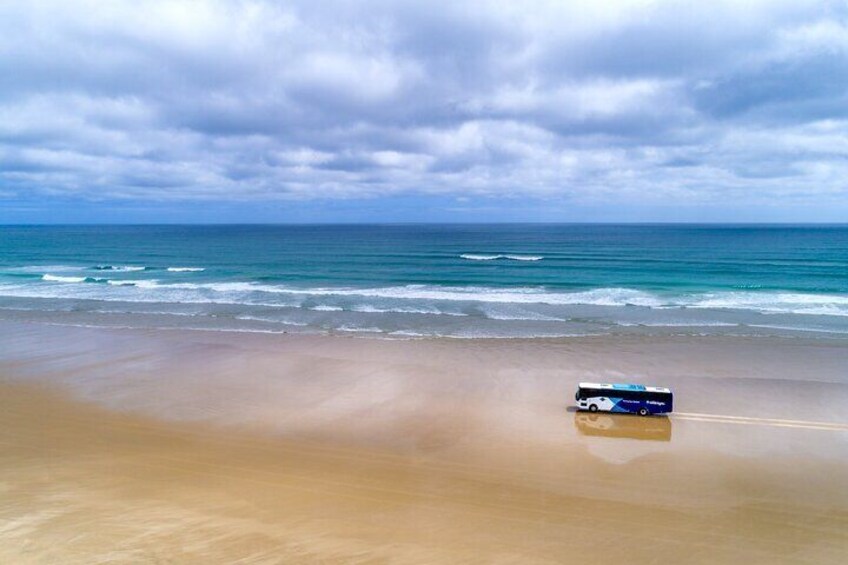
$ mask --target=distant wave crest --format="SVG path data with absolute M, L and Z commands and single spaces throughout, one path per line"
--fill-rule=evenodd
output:
M 205 268 L 197 267 L 168 267 L 166 271 L 173 272 L 200 272 L 205 271 Z
M 85 269 L 85 267 L 70 265 L 28 265 L 30 266 L 12 267 L 3 270 L 6 272 L 42 274 L 48 271 L 59 272 L 79 271 Z
M 539 261 L 545 258 L 543 256 L 533 255 L 498 254 L 463 254 L 459 257 L 466 260 L 479 261 L 508 260 L 521 261 Z
M 148 270 L 149 268 L 144 266 L 120 265 L 98 265 L 94 267 L 94 270 L 105 271 L 132 272 Z

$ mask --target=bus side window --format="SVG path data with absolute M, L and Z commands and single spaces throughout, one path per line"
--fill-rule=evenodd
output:
M 638 400 L 639 396 L 630 391 L 626 390 L 615 391 L 617 395 L 624 400 Z

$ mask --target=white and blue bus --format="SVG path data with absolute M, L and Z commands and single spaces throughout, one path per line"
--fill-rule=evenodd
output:
M 630 413 L 645 416 L 653 414 L 663 414 L 672 412 L 673 406 L 673 394 L 669 389 L 660 387 L 652 387 L 635 384 L 613 384 L 579 383 L 575 397 L 578 409 L 594 412 L 601 411 L 619 413 Z

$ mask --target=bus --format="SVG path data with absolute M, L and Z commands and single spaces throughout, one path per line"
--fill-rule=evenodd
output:
M 575 398 L 579 410 L 598 411 L 638 414 L 642 416 L 671 413 L 673 406 L 673 394 L 668 388 L 647 386 L 636 384 L 613 384 L 579 383 Z

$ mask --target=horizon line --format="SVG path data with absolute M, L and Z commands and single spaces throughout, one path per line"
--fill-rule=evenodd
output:
M 396 221 L 392 222 L 72 222 L 40 223 L 33 222 L 5 223 L 0 222 L 0 228 L 11 227 L 43 227 L 126 226 L 148 226 L 152 227 L 161 226 L 378 226 L 473 225 L 551 225 L 577 225 L 662 226 L 808 226 L 821 226 L 848 227 L 848 222 L 773 221 L 769 222 L 753 221 L 733 221 L 729 222 L 715 221 L 589 221 L 585 222 L 565 221 L 561 222 L 551 221 L 503 221 L 485 222 L 463 221 Z

